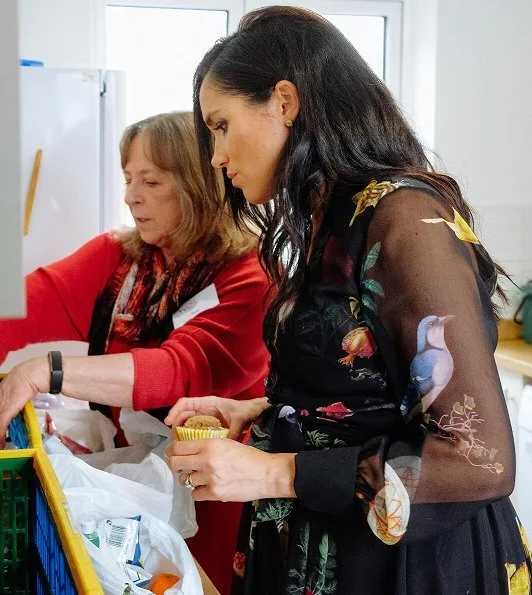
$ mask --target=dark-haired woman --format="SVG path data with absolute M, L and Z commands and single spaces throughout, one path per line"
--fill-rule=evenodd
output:
M 435 172 L 386 88 L 334 25 L 312 12 L 286 7 L 270 7 L 246 14 L 235 34 L 218 42 L 204 57 L 195 75 L 195 113 L 204 166 L 224 169 L 227 193 L 236 217 L 251 215 L 262 231 L 261 258 L 278 290 L 265 319 L 265 337 L 272 356 L 266 401 L 237 403 L 212 397 L 175 405 L 167 422 L 179 424 L 193 412 L 217 413 L 237 430 L 248 420 L 254 420 L 247 446 L 227 439 L 219 444 L 173 442 L 171 468 L 193 470 L 183 476 L 197 500 L 249 500 L 235 562 L 234 592 L 249 594 L 473 594 L 530 593 L 531 561 L 525 535 L 508 497 L 514 486 L 514 453 L 511 430 L 493 356 L 498 334 L 491 297 L 497 287 L 497 269 L 472 230 L 470 212 L 454 179 Z
M 56 354 L 54 363 L 42 356 L 18 364 L 0 385 L 0 436 L 5 436 L 7 422 L 38 392 L 61 389 L 64 394 L 99 405 L 117 423 L 121 406 L 145 410 L 161 419 L 178 399 L 216 393 L 226 397 L 247 398 L 263 395 L 269 357 L 261 337 L 267 281 L 256 256 L 256 237 L 238 229 L 219 197 L 206 191 L 200 167 L 191 113 L 163 113 L 133 124 L 124 131 L 120 149 L 125 181 L 125 200 L 135 220 L 136 228 L 95 238 L 67 258 L 37 270 L 26 277 L 27 315 L 25 319 L 0 321 L 0 363 L 9 352 L 31 343 L 65 340 L 88 341 L 89 357 L 61 357 Z M 230 591 L 231 567 L 240 516 L 240 504 L 201 503 L 195 508 L 200 532 L 188 542 L 192 552 L 223 595 Z M 64 369 L 51 376 L 50 364 Z

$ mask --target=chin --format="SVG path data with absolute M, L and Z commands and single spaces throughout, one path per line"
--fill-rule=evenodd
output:
M 267 195 L 260 193 L 247 192 L 243 191 L 244 197 L 248 203 L 254 205 L 258 205 L 266 203 L 270 201 L 271 197 Z

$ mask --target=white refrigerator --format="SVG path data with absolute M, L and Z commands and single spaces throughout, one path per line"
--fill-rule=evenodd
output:
M 119 140 L 125 125 L 125 73 L 116 71 L 53 69 L 42 67 L 20 67 L 20 82 L 21 191 L 23 195 L 26 233 L 23 238 L 23 274 L 68 255 L 97 234 L 119 226 L 123 195 L 123 182 L 119 153 Z

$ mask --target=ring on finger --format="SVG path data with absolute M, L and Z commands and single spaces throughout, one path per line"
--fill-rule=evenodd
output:
M 187 474 L 184 484 L 184 486 L 188 489 L 192 491 L 193 490 L 197 487 L 192 483 L 191 478 L 192 473 L 191 472 Z

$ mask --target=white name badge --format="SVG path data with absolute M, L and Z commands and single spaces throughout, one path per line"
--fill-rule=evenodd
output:
M 174 329 L 182 326 L 191 319 L 200 313 L 221 304 L 220 303 L 214 283 L 206 287 L 184 303 L 180 307 L 173 315 L 172 319 Z

